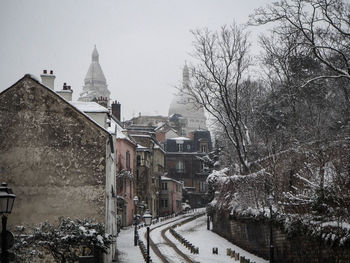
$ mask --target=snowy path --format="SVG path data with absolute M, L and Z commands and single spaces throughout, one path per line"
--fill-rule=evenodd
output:
M 251 254 L 236 246 L 226 240 L 213 232 L 206 229 L 206 216 L 202 216 L 197 219 L 176 228 L 175 230 L 196 246 L 199 247 L 199 254 L 197 255 L 191 254 L 188 249 L 178 242 L 169 231 L 165 232 L 166 237 L 172 241 L 176 246 L 180 250 L 190 258 L 194 262 L 203 262 L 201 263 L 212 262 L 222 263 L 231 262 L 238 262 L 226 255 L 226 249 L 230 248 L 246 258 L 251 260 L 251 262 L 262 263 L 267 263 L 268 261 Z M 188 217 L 188 215 L 183 215 L 178 217 L 169 219 L 151 226 L 151 232 L 150 237 L 157 246 L 160 251 L 166 258 L 168 262 L 175 263 L 182 263 L 187 261 L 177 254 L 175 250 L 169 246 L 161 236 L 161 232 L 168 227 Z M 139 248 L 133 245 L 133 238 L 134 228 L 132 227 L 122 231 L 118 237 L 119 263 L 142 263 L 144 261 Z M 164 262 L 151 250 L 150 255 L 153 263 L 160 263 Z M 139 237 L 146 245 L 146 241 L 144 235 L 147 229 L 142 227 L 139 231 Z M 218 247 L 219 251 L 218 255 L 212 254 L 212 247 Z
M 188 250 L 171 235 L 171 233 L 167 233 L 167 235 L 178 247 L 180 249 L 191 256 L 195 261 L 200 262 L 216 262 L 218 263 L 235 262 L 234 259 L 226 255 L 226 249 L 229 248 L 239 253 L 247 259 L 250 259 L 251 262 L 262 263 L 268 263 L 269 261 L 265 260 L 254 255 L 236 246 L 230 242 L 218 235 L 211 231 L 207 230 L 207 216 L 202 216 L 197 219 L 190 222 L 179 227 L 175 228 L 175 230 L 194 245 L 199 247 L 199 254 L 196 255 L 190 254 Z M 212 247 L 218 247 L 218 255 L 212 254 Z
M 117 238 L 118 260 L 119 263 L 140 263 L 144 262 L 141 252 L 138 246 L 134 246 L 134 227 L 130 225 L 130 227 L 123 229 L 119 234 Z M 152 239 L 158 246 L 162 253 L 171 256 L 173 250 L 169 247 L 164 245 L 160 234 L 161 230 L 169 226 L 170 223 L 186 218 L 190 215 L 201 213 L 205 211 L 205 209 L 198 209 L 195 213 L 191 213 L 172 218 L 158 223 L 151 226 L 150 228 L 153 229 L 150 235 Z M 144 235 L 146 231 L 145 227 L 138 230 L 139 237 L 146 245 L 146 241 Z M 150 254 L 153 263 L 162 263 L 161 259 L 156 256 L 151 249 Z M 162 228 L 158 226 L 163 225 Z

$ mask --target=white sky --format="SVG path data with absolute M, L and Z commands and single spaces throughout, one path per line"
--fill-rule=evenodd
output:
M 95 43 L 100 55 L 100 63 L 107 80 L 108 87 L 111 92 L 111 99 L 120 101 L 122 105 L 122 118 L 128 119 L 140 112 L 144 115 L 167 115 L 172 96 L 176 91 L 174 87 L 181 82 L 184 60 L 191 61 L 192 39 L 190 29 L 208 27 L 213 30 L 224 24 L 229 24 L 234 20 L 239 23 L 245 23 L 254 9 L 272 2 L 272 0 L 113 0 L 96 1 L 80 0 L 1 0 L 0 5 L 0 91 L 10 86 L 27 73 L 39 76 L 43 69 L 53 70 L 56 76 L 55 89 L 61 88 L 64 81 L 74 89 L 73 99 L 77 99 L 82 90 L 83 80 L 90 64 L 92 51 Z

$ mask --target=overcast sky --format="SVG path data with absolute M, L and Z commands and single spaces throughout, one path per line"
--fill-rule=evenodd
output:
M 52 70 L 56 76 L 55 89 L 61 88 L 64 81 L 74 89 L 73 99 L 77 99 L 82 90 L 83 80 L 90 64 L 92 51 L 95 43 L 100 55 L 100 64 L 107 80 L 108 87 L 111 92 L 111 99 L 120 101 L 122 105 L 122 119 L 128 119 L 141 113 L 143 115 L 167 115 L 171 99 L 176 91 L 174 87 L 181 82 L 184 60 L 191 61 L 192 36 L 189 30 L 206 27 L 215 29 L 234 20 L 239 23 L 245 23 L 254 9 L 272 2 L 272 0 L 115 0 L 106 1 L 70 0 L 2 0 L 0 4 L 0 91 L 10 86 L 27 73 L 39 76 L 43 69 Z M 252 29 L 254 37 L 256 29 Z

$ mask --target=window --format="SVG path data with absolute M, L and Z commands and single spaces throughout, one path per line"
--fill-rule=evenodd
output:
M 207 145 L 205 144 L 201 144 L 201 152 L 207 152 Z
M 179 152 L 183 152 L 183 144 L 179 143 L 177 143 L 177 151 Z
M 204 162 L 201 162 L 201 171 L 205 171 L 207 169 Z
M 161 185 L 161 190 L 167 190 L 168 189 L 167 186 L 167 182 L 162 182 Z
M 183 161 L 179 161 L 176 166 L 176 171 L 179 173 L 184 173 L 185 169 Z
M 187 148 L 187 150 L 190 151 L 191 147 L 188 143 Z
M 130 200 L 132 197 L 132 186 L 133 182 L 131 181 L 129 181 L 130 184 L 129 195 Z
M 137 155 L 137 158 L 136 162 L 137 166 L 141 166 L 141 156 L 139 155 Z
M 206 191 L 206 190 L 207 186 L 206 188 L 206 183 L 202 181 L 200 181 L 199 184 L 200 192 L 202 192 Z
M 164 208 L 168 208 L 168 199 L 161 199 L 161 207 Z
M 130 170 L 130 154 L 128 150 L 126 153 L 126 169 L 129 170 Z

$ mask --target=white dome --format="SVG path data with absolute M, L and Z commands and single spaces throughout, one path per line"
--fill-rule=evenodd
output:
M 92 55 L 92 60 L 86 75 L 84 79 L 84 83 L 83 90 L 80 94 L 79 101 L 91 101 L 98 97 L 103 97 L 109 100 L 110 92 L 107 87 L 106 79 L 99 63 L 99 55 L 95 45 Z
M 85 84 L 92 83 L 106 84 L 106 79 L 104 75 L 101 67 L 99 63 L 99 55 L 95 45 L 92 55 L 92 61 L 90 65 L 87 73 L 84 80 Z
M 188 95 L 177 93 L 174 97 L 170 105 L 169 110 L 169 116 L 172 116 L 174 114 L 180 114 L 183 118 L 187 120 L 187 131 L 191 131 L 195 130 L 199 128 L 206 129 L 206 119 L 204 109 L 203 107 L 198 107 L 189 99 Z M 187 66 L 185 64 L 183 71 L 183 85 L 189 85 L 189 74 Z

